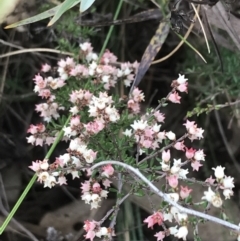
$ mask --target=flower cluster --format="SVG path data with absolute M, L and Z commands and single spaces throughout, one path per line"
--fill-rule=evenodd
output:
M 186 225 L 188 217 L 188 215 L 184 213 L 179 212 L 175 207 L 171 207 L 169 211 L 170 212 L 166 212 L 162 213 L 160 211 L 156 212 L 145 219 L 144 222 L 148 224 L 148 228 L 153 228 L 154 225 L 157 224 L 161 226 L 162 225 L 164 221 L 168 221 L 173 222 L 173 218 L 178 224 L 183 225 L 178 228 L 178 226 L 172 227 L 163 231 L 158 232 L 153 236 L 157 237 L 157 241 L 161 241 L 167 236 L 172 235 L 180 239 L 186 240 L 187 235 L 188 233 L 188 229 Z
M 82 200 L 86 201 L 84 202 L 91 205 L 91 209 L 97 208 L 101 205 L 99 205 L 102 200 L 102 198 L 107 198 L 108 191 L 102 189 L 99 183 L 95 181 L 89 180 L 90 181 L 85 181 L 82 185 L 81 190 L 82 188 Z M 107 188 L 109 183 L 107 183 L 106 182 Z M 103 185 L 105 184 L 103 181 Z
M 225 167 L 219 166 L 215 167 L 217 168 L 211 168 L 215 171 L 214 174 L 216 178 L 217 179 L 213 179 L 212 176 L 206 180 L 206 182 L 212 185 L 214 185 L 223 190 L 223 195 L 225 198 L 226 199 L 231 199 L 229 198 L 233 195 L 233 191 L 234 185 L 233 178 L 224 174 L 224 171 Z M 220 194 L 215 192 L 209 186 L 208 191 L 206 191 L 205 190 L 204 195 L 202 198 L 210 203 L 214 206 L 219 208 L 222 206 L 223 202 L 220 196 Z M 216 180 L 216 185 L 215 183 Z
M 83 227 L 84 229 L 87 233 L 85 236 L 86 239 L 90 239 L 92 241 L 95 237 L 102 238 L 106 238 L 107 240 L 113 236 L 115 236 L 114 232 L 110 228 L 102 227 L 101 227 L 99 222 L 94 221 L 90 221 L 86 220 L 85 223 Z
M 82 192 L 81 198 L 93 209 L 99 207 L 103 199 L 108 197 L 111 180 L 116 171 L 111 164 L 99 168 L 97 175 L 91 170 L 92 165 L 102 160 L 120 160 L 124 162 L 135 163 L 147 175 L 152 167 L 142 168 L 140 164 L 150 159 L 158 161 L 159 167 L 154 170 L 153 179 L 158 175 L 166 180 L 165 192 L 167 197 L 177 203 L 182 202 L 188 203 L 191 198 L 190 194 L 193 190 L 186 186 L 179 185 L 180 181 L 186 182 L 189 169 L 185 166 L 189 164 L 193 171 L 198 171 L 205 161 L 205 152 L 201 149 L 196 149 L 186 144 L 203 138 L 204 130 L 193 121 L 187 120 L 183 125 L 186 133 L 180 138 L 171 130 L 164 130 L 162 126 L 165 120 L 165 115 L 159 110 L 166 102 L 181 103 L 181 92 L 188 93 L 188 85 L 187 80 L 183 74 L 171 83 L 172 90 L 160 103 L 156 109 L 150 109 L 144 114 L 140 114 L 140 105 L 145 99 L 144 93 L 135 86 L 128 97 L 124 96 L 111 95 L 109 90 L 120 80 L 127 87 L 131 86 L 139 63 L 118 63 L 116 56 L 107 50 L 101 58 L 94 52 L 90 43 L 80 44 L 79 61 L 69 58 L 63 59 L 58 62 L 57 69 L 58 77 L 47 76 L 53 68 L 46 64 L 42 66 L 42 73 L 35 76 L 34 81 L 35 85 L 34 90 L 42 98 L 43 103 L 36 105 L 36 110 L 47 124 L 31 125 L 28 130 L 30 136 L 26 138 L 30 144 L 37 145 L 50 144 L 54 142 L 59 131 L 58 127 L 66 118 L 66 112 L 71 115 L 63 128 L 63 140 L 68 141 L 69 145 L 64 154 L 59 156 L 51 164 L 48 159 L 32 162 L 31 169 L 37 174 L 39 182 L 50 188 L 56 185 L 67 185 L 66 175 L 70 174 L 73 178 L 79 178 L 82 172 L 86 172 L 89 179 L 83 182 L 81 186 Z M 156 224 L 163 226 L 164 230 L 154 234 L 158 241 L 170 235 L 185 240 L 188 234 L 188 226 L 190 222 L 187 214 L 179 211 L 176 207 L 165 204 L 163 208 L 148 217 L 144 221 L 150 229 Z M 219 208 L 223 203 L 219 190 L 223 190 L 223 195 L 227 200 L 232 196 L 234 187 L 233 178 L 224 174 L 224 168 L 219 166 L 213 169 L 216 180 L 211 177 L 206 180 L 209 185 L 208 191 L 204 192 L 202 199 Z M 106 239 L 113 237 L 115 232 L 110 228 L 102 227 L 100 222 L 91 221 L 86 221 L 84 227 L 86 233 L 85 238 L 92 240 L 96 237 Z M 137 146 L 138 158 L 128 157 L 128 153 L 132 152 L 132 143 Z M 167 229 L 163 223 L 167 221 L 178 225 Z M 181 153 L 181 157 L 175 158 L 176 149 Z M 143 157 L 143 153 L 147 153 L 147 157 Z M 51 129 L 52 122 L 55 129 Z M 215 192 L 211 188 L 215 186 Z M 142 159 L 138 160 L 140 154 Z M 151 181 L 156 181 L 158 177 Z

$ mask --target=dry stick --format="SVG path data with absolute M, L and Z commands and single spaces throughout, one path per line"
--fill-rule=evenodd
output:
M 216 217 L 210 216 L 212 215 L 205 214 L 201 212 L 186 208 L 173 201 L 166 193 L 164 193 L 160 190 L 154 185 L 137 169 L 127 164 L 120 162 L 112 160 L 107 160 L 109 161 L 103 161 L 92 166 L 91 169 L 92 170 L 96 169 L 98 167 L 110 164 L 115 165 L 121 166 L 131 171 L 136 175 L 149 186 L 154 193 L 163 198 L 163 200 L 175 207 L 181 212 L 191 215 L 192 215 L 217 223 L 229 228 L 235 230 L 239 232 L 240 230 L 240 226 L 231 223 Z
M 162 58 L 158 60 L 153 61 L 152 64 L 156 64 L 162 62 L 166 60 L 170 57 L 183 45 L 185 41 L 188 37 L 190 34 L 192 30 L 194 25 L 194 21 L 195 21 L 197 17 L 195 13 L 195 15 L 193 19 L 193 23 L 191 23 L 191 24 L 183 39 L 182 39 L 174 50 L 170 53 Z M 199 12 L 200 6 L 201 5 L 198 5 L 197 12 Z

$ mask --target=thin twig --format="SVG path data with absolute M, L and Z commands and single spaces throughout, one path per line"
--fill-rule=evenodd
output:
M 131 171 L 135 174 L 144 182 L 149 186 L 151 190 L 159 196 L 163 198 L 164 201 L 175 207 L 181 212 L 191 215 L 199 217 L 222 225 L 231 229 L 235 230 L 239 232 L 240 230 L 240 226 L 231 223 L 216 217 L 194 210 L 186 208 L 180 205 L 176 202 L 171 199 L 166 193 L 164 193 L 160 190 L 154 185 L 137 169 L 127 164 L 120 162 L 112 160 L 107 160 L 109 161 L 103 161 L 92 166 L 90 170 L 93 170 L 101 166 L 110 164 L 115 165 L 121 166 Z

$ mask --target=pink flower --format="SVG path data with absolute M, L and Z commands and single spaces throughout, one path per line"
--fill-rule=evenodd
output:
M 47 72 L 51 69 L 51 66 L 47 64 L 43 64 L 41 70 L 41 71 L 46 73 Z
M 192 148 L 188 149 L 186 146 L 185 149 L 186 150 L 185 154 L 188 159 L 192 159 L 193 158 L 196 151 L 196 150 Z
M 102 183 L 104 186 L 106 188 L 112 186 L 109 184 L 113 183 L 108 179 L 105 179 Z
M 100 61 L 101 64 L 105 64 L 108 65 L 110 63 L 115 63 L 117 61 L 117 57 L 107 49 L 104 53 Z
M 76 126 L 78 126 L 80 123 L 80 116 L 73 116 L 70 121 L 70 123 L 71 127 Z
M 171 175 L 166 177 L 170 186 L 173 188 L 176 188 L 178 185 L 178 176 L 176 175 Z
M 187 198 L 192 191 L 192 189 L 190 189 L 186 186 L 187 187 L 180 186 L 181 190 L 180 191 L 180 197 L 183 199 Z
M 165 232 L 163 231 L 161 231 L 157 233 L 153 236 L 156 237 L 157 237 L 157 241 L 163 241 L 163 240 L 165 236 Z
M 84 181 L 86 182 L 80 184 L 82 185 L 81 187 L 83 194 L 85 192 L 89 192 L 90 190 L 90 181 Z
M 92 186 L 92 191 L 95 193 L 100 193 L 102 189 L 99 183 L 95 182 Z
M 174 103 L 179 103 L 180 105 L 180 100 L 181 98 L 177 92 L 175 91 L 173 94 L 172 92 L 168 98 L 168 100 Z
M 114 169 L 111 164 L 109 164 L 107 165 L 102 167 L 103 173 L 102 171 L 102 175 L 105 175 L 107 177 L 112 176 L 114 173 Z
M 163 114 L 158 111 L 155 111 L 157 112 L 153 112 L 155 113 L 153 114 L 157 121 L 160 122 L 164 122 L 165 117 L 164 114 Z
M 65 176 L 60 176 L 58 179 L 58 183 L 59 185 L 63 185 L 63 184 L 67 185 L 67 181 Z
M 144 220 L 145 221 L 143 222 L 148 224 L 148 228 L 152 228 L 157 222 L 159 226 L 160 225 L 163 223 L 164 218 L 162 213 L 160 212 L 155 212 L 155 213 Z
M 130 99 L 127 104 L 128 108 L 131 109 L 134 114 L 136 114 L 140 112 L 140 107 L 139 103 L 135 102 L 133 101 L 135 100 Z
M 28 167 L 31 169 L 35 172 L 39 171 L 41 169 L 40 166 L 41 164 L 39 160 L 35 161 L 37 162 L 32 162 L 32 165 Z
M 187 94 L 188 90 L 188 83 L 183 83 L 185 84 L 180 84 L 177 88 L 178 91 L 182 92 L 186 92 Z
M 215 181 L 216 180 L 211 177 L 213 176 L 211 176 L 205 180 L 205 182 L 211 184 L 209 185 L 213 185 Z
M 104 127 L 104 125 L 102 121 L 97 120 L 93 122 L 90 122 L 84 125 L 85 129 L 86 127 L 87 132 L 89 132 L 91 134 L 96 134 L 101 131 Z
M 191 162 L 191 165 L 194 171 L 195 169 L 197 172 L 202 165 L 199 161 L 193 161 L 195 162 Z
M 192 121 L 187 120 L 185 124 L 182 125 L 186 125 L 185 126 L 188 131 L 192 128 L 196 128 L 197 127 L 194 121 L 190 122 Z
M 180 142 L 175 143 L 173 147 L 178 150 L 184 151 L 185 149 L 184 141 Z

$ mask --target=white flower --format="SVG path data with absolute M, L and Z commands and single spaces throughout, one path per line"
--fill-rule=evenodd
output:
M 216 172 L 214 174 L 217 179 L 222 179 L 224 176 L 225 175 L 224 172 L 225 167 L 218 166 L 215 168 L 211 168 Z
M 132 130 L 131 129 L 127 129 L 122 133 L 126 136 L 131 137 L 132 135 Z
M 189 173 L 188 170 L 189 169 L 180 169 L 178 173 L 179 178 L 185 179 L 188 177 L 186 175 Z
M 178 202 L 179 198 L 179 194 L 177 193 L 170 193 L 166 194 L 166 195 L 175 202 Z
M 104 190 L 101 190 L 100 195 L 101 197 L 106 198 L 107 198 L 108 191 Z
M 71 151 L 75 151 L 79 148 L 79 144 L 77 139 L 73 139 L 75 140 L 71 140 L 69 147 L 69 148 Z
M 207 189 L 209 190 L 204 192 L 204 196 L 202 198 L 203 200 L 207 200 L 208 202 L 212 202 L 213 197 L 216 196 L 215 192 L 212 191 L 211 187 L 210 187 Z
M 233 191 L 230 189 L 224 189 L 223 194 L 225 197 L 225 199 L 231 199 L 229 198 L 233 195 Z
M 195 160 L 199 161 L 203 160 L 201 161 L 205 161 L 205 155 L 203 151 L 204 150 L 199 150 L 195 152 L 194 157 Z
M 181 238 L 185 241 L 186 241 L 186 237 L 188 233 L 188 230 L 186 226 L 181 226 L 183 227 L 180 227 L 178 231 L 175 235 L 175 237 L 177 237 L 178 239 L 182 239 Z
M 178 229 L 176 225 L 175 227 L 170 227 L 169 230 L 170 234 L 173 235 L 177 234 L 178 233 Z
M 76 115 L 79 111 L 77 107 L 78 106 L 74 106 L 70 108 L 70 112 L 74 115 Z
M 179 215 L 179 211 L 176 207 L 172 206 L 170 210 L 170 212 L 175 219 L 177 219 L 178 213 Z
M 136 119 L 133 124 L 130 126 L 135 130 L 144 130 L 147 126 L 147 121 L 140 120 L 136 121 Z
M 72 164 L 75 164 L 76 167 L 81 167 L 82 166 L 80 161 L 79 158 L 78 158 L 74 156 L 72 156 Z
M 41 172 L 38 177 L 38 179 L 41 183 L 43 181 L 44 182 L 48 179 L 49 175 L 49 173 L 45 171 L 46 172 Z
M 216 208 L 220 208 L 221 207 L 223 203 L 221 198 L 219 197 L 221 196 L 216 195 L 212 198 L 212 202 L 211 202 L 213 206 L 218 207 Z
M 186 221 L 187 221 L 188 217 L 189 216 L 185 213 L 178 212 L 177 217 L 178 222 L 181 222 L 179 223 Z
M 168 132 L 164 135 L 166 135 L 168 139 L 173 141 L 176 140 L 176 136 L 175 133 L 174 133 L 171 131 Z
M 166 171 L 165 172 L 170 170 L 170 164 L 168 163 L 163 162 L 161 163 L 162 167 L 162 171 Z
M 161 125 L 159 125 L 155 124 L 152 128 L 152 130 L 156 133 L 158 133 L 160 129 Z
M 46 179 L 44 183 L 44 187 L 46 187 L 53 188 L 51 187 L 55 186 L 56 182 L 57 182 L 55 177 L 51 175 L 49 175 L 47 179 Z
M 177 83 L 180 84 L 184 84 L 188 79 L 185 78 L 185 75 L 183 75 L 179 74 L 179 76 L 177 80 Z
M 65 165 L 71 160 L 70 155 L 69 153 L 65 153 L 64 155 L 60 155 L 59 158 L 61 160 L 62 160 L 64 165 Z
M 228 176 L 230 177 L 225 176 L 223 180 L 222 186 L 223 184 L 224 189 L 230 189 L 234 188 L 233 177 Z
M 106 227 L 102 227 L 100 230 L 102 236 L 106 236 L 108 233 L 108 229 Z
M 164 221 L 167 221 L 172 222 L 173 216 L 171 213 L 167 213 L 165 212 L 163 213 Z
M 40 168 L 43 170 L 47 170 L 49 166 L 49 165 L 47 160 L 42 160 L 44 161 L 40 164 Z
M 88 192 L 84 192 L 84 193 L 81 197 L 83 201 L 84 199 L 85 203 L 90 204 L 90 202 L 92 199 L 91 194 Z

